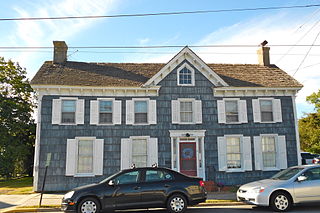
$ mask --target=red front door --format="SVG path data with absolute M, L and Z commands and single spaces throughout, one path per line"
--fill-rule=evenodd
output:
M 196 154 L 196 143 L 194 142 L 181 142 L 179 143 L 180 157 L 180 172 L 191 176 L 197 176 Z

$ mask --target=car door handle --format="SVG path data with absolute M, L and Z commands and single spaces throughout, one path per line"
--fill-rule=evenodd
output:
M 171 185 L 165 184 L 164 187 L 169 188 L 170 186 Z
M 136 190 L 138 190 L 142 187 L 135 186 L 133 189 Z

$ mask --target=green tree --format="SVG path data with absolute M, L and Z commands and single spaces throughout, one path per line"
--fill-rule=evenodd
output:
M 16 176 L 16 174 L 26 173 L 31 174 L 34 149 L 35 129 L 35 124 L 32 116 L 34 105 L 32 101 L 34 93 L 26 77 L 26 70 L 20 67 L 18 63 L 15 63 L 10 60 L 6 62 L 4 58 L 0 57 L 0 176 L 9 177 Z
M 308 102 L 315 105 L 315 113 L 308 113 L 306 117 L 300 119 L 299 122 L 299 129 L 300 139 L 301 149 L 312 153 L 316 153 L 320 154 L 320 89 L 317 93 L 313 93 L 305 99 L 308 101 Z

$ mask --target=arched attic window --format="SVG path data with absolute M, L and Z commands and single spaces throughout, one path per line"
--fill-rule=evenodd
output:
M 180 86 L 194 86 L 195 79 L 194 78 L 194 69 L 190 66 L 187 64 L 183 64 L 177 71 L 177 84 Z

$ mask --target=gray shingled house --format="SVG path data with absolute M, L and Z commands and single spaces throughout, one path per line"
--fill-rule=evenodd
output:
M 186 46 L 166 64 L 154 63 L 92 63 L 68 61 L 66 56 L 68 47 L 64 41 L 54 41 L 54 61 L 46 61 L 31 81 L 32 86 L 38 93 L 38 117 L 34 172 L 34 191 L 40 191 L 47 159 L 51 159 L 47 174 L 45 191 L 55 191 L 68 190 L 77 186 L 99 181 L 118 170 L 128 168 L 133 164 L 138 167 L 150 166 L 155 163 L 162 167 L 168 167 L 189 175 L 194 175 L 227 185 L 240 184 L 269 176 L 280 170 L 300 163 L 295 99 L 295 95 L 302 85 L 276 66 L 269 63 L 269 47 L 261 46 L 258 51 L 259 64 L 207 64 Z

